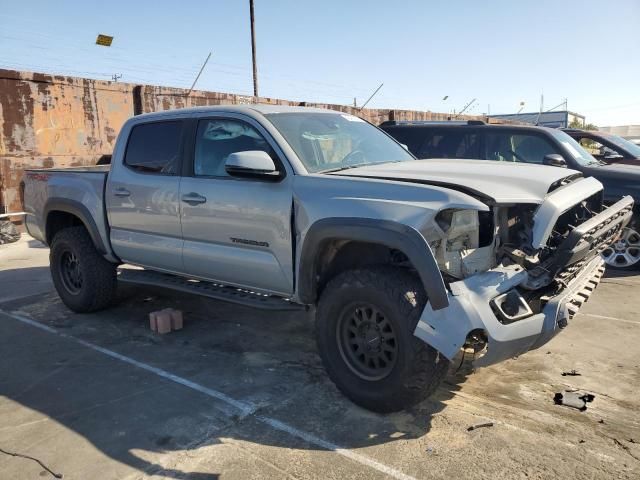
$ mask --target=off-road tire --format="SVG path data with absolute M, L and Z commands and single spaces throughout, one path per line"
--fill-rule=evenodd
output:
M 425 399 L 434 392 L 447 373 L 449 361 L 434 349 L 417 338 L 413 333 L 427 300 L 423 287 L 417 276 L 406 269 L 388 266 L 374 266 L 340 273 L 330 281 L 322 293 L 318 306 L 316 320 L 316 337 L 320 355 L 330 378 L 343 393 L 355 403 L 370 410 L 383 413 L 405 409 Z M 384 378 L 372 380 L 364 379 L 348 365 L 340 339 L 339 331 L 340 317 L 360 303 L 374 304 L 387 318 L 393 327 L 398 348 L 395 364 Z
M 105 260 L 96 249 L 88 233 L 84 227 L 71 227 L 62 230 L 54 236 L 50 251 L 50 269 L 54 285 L 60 297 L 65 305 L 74 312 L 81 313 L 91 312 L 107 308 L 116 295 L 117 282 L 116 265 Z M 78 281 L 73 287 L 69 287 L 69 281 L 62 264 L 70 258 L 77 258 L 76 267 Z

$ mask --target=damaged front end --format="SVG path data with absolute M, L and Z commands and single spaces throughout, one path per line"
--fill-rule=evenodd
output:
M 549 193 L 541 204 L 495 204 L 486 212 L 471 210 L 443 210 L 436 218 L 437 225 L 424 232 L 448 286 L 449 307 L 435 311 L 427 305 L 414 333 L 450 359 L 464 346 L 470 346 L 483 353 L 476 361 L 476 365 L 489 365 L 539 347 L 551 339 L 558 331 L 566 326 L 583 302 L 587 300 L 605 270 L 600 254 L 620 233 L 632 216 L 633 200 L 628 196 L 608 208 L 602 208 L 602 186 L 597 180 L 580 178 L 565 182 Z

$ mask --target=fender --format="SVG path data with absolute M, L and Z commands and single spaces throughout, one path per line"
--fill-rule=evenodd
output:
M 299 281 L 298 286 L 300 299 L 303 303 L 310 304 L 316 303 L 317 291 L 315 279 L 317 274 L 317 254 L 325 242 L 336 239 L 340 239 L 382 244 L 388 247 L 402 251 L 417 270 L 424 286 L 432 309 L 437 310 L 447 307 L 449 303 L 444 281 L 430 247 L 422 235 L 413 228 L 393 221 L 361 218 L 340 217 L 319 220 L 310 227 L 305 237 L 300 258 Z
M 87 230 L 98 252 L 104 255 L 110 254 L 105 246 L 94 219 L 86 206 L 78 202 L 64 198 L 59 198 L 53 197 L 48 199 L 44 207 L 43 219 L 45 223 L 44 228 L 45 239 L 48 239 L 47 225 L 46 224 L 50 212 L 59 211 L 69 213 L 77 217 L 83 224 Z

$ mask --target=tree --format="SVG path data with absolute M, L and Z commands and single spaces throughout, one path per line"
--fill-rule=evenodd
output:
M 585 130 L 596 131 L 598 130 L 598 127 L 593 124 L 589 123 L 584 123 L 584 124 L 577 119 L 578 118 L 574 118 L 570 123 L 568 127 L 571 128 L 581 129 Z

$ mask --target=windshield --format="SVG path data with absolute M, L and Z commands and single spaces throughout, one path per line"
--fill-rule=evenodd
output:
M 560 142 L 561 142 L 567 151 L 571 154 L 573 158 L 579 165 L 584 166 L 595 164 L 599 164 L 601 163 L 597 160 L 580 145 L 577 141 L 561 130 L 553 129 L 548 129 L 551 134 Z
M 355 116 L 345 114 L 308 112 L 297 112 L 293 113 L 275 113 L 265 115 L 282 135 L 301 160 L 310 173 L 315 173 L 367 165 L 411 160 L 415 159 L 409 152 L 376 127 Z
M 640 146 L 619 136 L 615 135 L 607 135 L 603 137 L 603 138 L 615 145 L 623 149 L 635 157 L 640 158 Z

